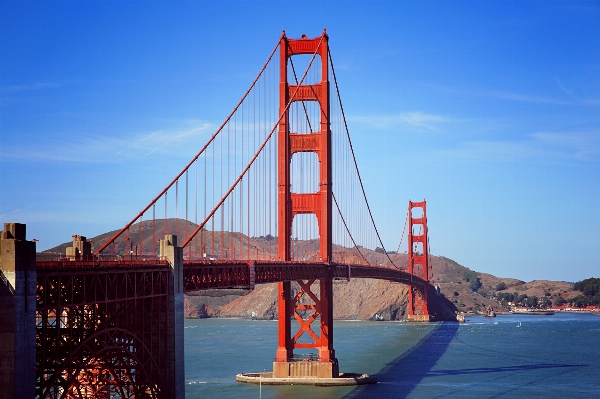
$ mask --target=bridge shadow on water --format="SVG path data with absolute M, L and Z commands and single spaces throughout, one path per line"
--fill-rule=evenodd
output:
M 390 397 L 397 398 L 405 398 L 426 376 L 430 376 L 431 370 L 446 351 L 450 343 L 458 332 L 459 324 L 454 322 L 442 322 L 437 326 L 411 349 L 389 363 L 377 374 L 378 383 L 374 385 L 367 385 L 358 387 L 344 397 L 349 399 Z
M 497 367 L 488 367 L 436 370 L 432 370 L 438 361 L 445 353 L 458 332 L 459 323 L 443 322 L 438 325 L 412 348 L 386 365 L 377 375 L 378 383 L 373 385 L 364 385 L 358 387 L 344 397 L 346 399 L 373 398 L 406 398 L 427 377 L 439 377 L 461 375 L 477 375 L 493 373 L 518 373 L 528 371 L 544 369 L 562 369 L 559 374 L 567 373 L 576 368 L 590 366 L 586 364 L 572 364 L 542 363 Z M 530 382 L 522 382 L 504 392 L 497 392 L 493 397 L 509 393 L 513 390 L 532 384 Z M 460 390 L 444 394 L 440 391 L 440 396 L 451 396 L 460 394 Z

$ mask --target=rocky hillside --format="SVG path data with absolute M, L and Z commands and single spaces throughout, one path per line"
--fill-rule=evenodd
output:
M 118 238 L 114 242 L 106 251 L 115 254 L 121 255 L 128 254 L 132 251 L 139 251 L 140 256 L 153 254 L 158 254 L 159 248 L 158 240 L 163 238 L 167 234 L 177 234 L 180 242 L 185 237 L 196 229 L 197 224 L 185 220 L 172 218 L 173 219 L 160 219 L 145 221 L 133 224 L 128 231 L 123 234 Z M 92 241 L 92 251 L 94 251 L 103 245 L 119 231 L 118 229 L 92 237 L 87 237 L 88 241 Z M 47 250 L 41 254 L 55 254 L 59 256 L 64 256 L 67 247 L 71 247 L 73 242 L 69 241 Z M 196 253 L 200 253 L 200 246 L 195 249 Z M 206 239 L 212 241 L 212 235 Z M 132 238 L 131 242 L 127 240 L 128 237 Z M 210 234 L 204 231 L 204 234 Z
M 396 320 L 405 317 L 407 290 L 405 285 L 382 280 L 362 279 L 354 279 L 349 281 L 339 280 L 334 283 L 334 319 L 357 319 L 361 320 L 374 319 Z M 222 317 L 252 317 L 262 319 L 275 319 L 277 315 L 277 284 L 269 284 L 260 286 L 255 290 L 247 295 L 242 296 L 224 306 L 218 314 Z M 297 284 L 293 283 L 292 291 L 296 294 L 299 288 Z M 314 292 L 318 292 L 318 287 L 316 283 L 312 288 Z
M 433 278 L 440 287 L 440 291 L 462 311 L 482 312 L 487 306 L 491 306 L 497 312 L 506 312 L 508 309 L 501 307 L 495 297 L 500 293 L 515 293 L 519 295 L 535 296 L 539 298 L 546 298 L 553 303 L 560 296 L 566 299 L 582 294 L 573 289 L 573 284 L 564 282 L 537 280 L 527 283 L 518 279 L 497 277 L 489 274 L 475 272 L 447 258 L 432 256 L 432 262 Z M 475 290 L 470 282 L 465 280 L 465 274 L 474 273 L 480 286 Z
M 566 299 L 579 295 L 570 283 L 549 281 L 535 281 L 528 283 L 515 279 L 498 277 L 488 274 L 475 272 L 450 259 L 439 256 L 430 256 L 430 279 L 439 287 L 444 307 L 437 312 L 444 318 L 451 318 L 455 310 L 470 312 L 482 312 L 489 306 L 500 312 L 504 311 L 495 298 L 498 293 L 513 293 L 546 298 L 552 302 L 560 296 Z M 334 287 L 334 317 L 338 319 L 362 319 L 398 320 L 405 318 L 407 301 L 407 286 L 382 280 L 354 279 L 336 281 Z M 252 317 L 262 319 L 276 319 L 277 305 L 277 284 L 260 285 L 252 292 L 237 290 L 209 290 L 198 296 L 186 296 L 185 317 L 195 318 L 212 317 Z M 223 248 L 238 254 L 250 254 L 260 259 L 271 259 L 277 255 L 277 238 L 272 236 L 251 238 L 240 233 L 214 232 L 205 231 L 198 234 L 203 242 L 194 242 L 193 253 L 198 254 L 207 251 L 218 257 L 225 256 Z M 178 233 L 182 238 L 197 227 L 194 223 L 178 219 L 146 221 L 131 226 L 129 233 L 136 243 L 142 237 L 140 252 L 151 253 L 153 247 L 157 254 L 156 240 L 166 233 Z M 407 254 L 387 254 L 379 249 L 374 251 L 364 248 L 345 248 L 334 244 L 333 253 L 334 261 L 342 263 L 362 263 L 365 259 L 371 264 L 383 267 L 393 267 L 406 268 Z M 294 241 L 292 245 L 296 259 L 308 260 L 317 258 L 318 242 L 313 241 Z M 113 253 L 124 254 L 129 252 L 128 242 L 124 236 L 115 241 Z M 116 230 L 91 238 L 94 248 L 98 248 L 115 234 Z M 68 242 L 44 252 L 64 256 Z M 209 242 L 213 249 L 206 249 Z M 190 253 L 186 250 L 184 257 Z
M 580 294 L 570 283 L 538 280 L 527 283 L 513 278 L 502 278 L 483 273 L 477 273 L 445 257 L 431 256 L 431 266 L 434 283 L 439 286 L 441 295 L 446 299 L 444 307 L 445 316 L 449 319 L 455 310 L 478 313 L 490 306 L 498 313 L 506 312 L 495 298 L 498 293 L 508 292 L 548 298 L 553 302 L 559 295 L 567 299 Z M 353 279 L 349 281 L 339 281 L 334 284 L 334 319 L 384 320 L 399 320 L 405 318 L 407 301 L 407 286 L 382 280 L 360 279 Z M 260 285 L 253 291 L 243 295 L 222 297 L 221 302 L 216 303 L 213 294 L 186 298 L 186 317 L 234 317 L 266 319 L 276 319 L 277 305 L 277 284 Z M 465 273 L 474 273 L 478 278 L 480 285 L 476 290 L 472 289 L 469 282 L 465 281 Z M 400 264 L 397 259 L 405 259 L 405 255 L 400 255 L 393 262 Z M 499 283 L 504 283 L 505 289 L 497 290 Z

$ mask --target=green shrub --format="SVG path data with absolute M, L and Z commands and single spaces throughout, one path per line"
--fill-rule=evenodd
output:
M 562 296 L 558 296 L 554 301 L 554 305 L 557 306 L 561 306 L 566 303 L 566 301 Z
M 463 279 L 467 282 L 469 283 L 469 288 L 473 291 L 477 291 L 482 285 L 479 278 L 475 272 L 471 271 L 465 271 L 463 274 Z

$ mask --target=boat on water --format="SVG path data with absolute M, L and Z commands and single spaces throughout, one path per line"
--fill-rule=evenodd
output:
M 464 323 L 465 321 L 465 317 L 464 313 L 460 312 L 456 312 L 456 320 L 461 323 Z

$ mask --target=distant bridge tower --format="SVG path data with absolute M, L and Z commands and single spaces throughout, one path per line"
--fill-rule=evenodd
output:
M 288 39 L 284 34 L 280 42 L 280 115 L 278 147 L 278 258 L 282 261 L 291 261 L 291 235 L 294 216 L 301 214 L 315 214 L 318 224 L 321 261 L 328 264 L 332 259 L 332 186 L 330 108 L 328 68 L 328 37 L 324 31 L 321 37 L 309 39 L 304 36 L 300 40 Z M 300 292 L 292 298 L 291 281 L 279 283 L 278 304 L 279 335 L 273 376 L 281 378 L 290 377 L 337 377 L 339 373 L 337 361 L 333 347 L 333 293 L 331 271 L 329 277 L 319 280 L 319 293 L 312 293 L 311 288 L 314 281 L 298 281 Z M 290 170 L 293 154 L 301 152 L 316 153 L 319 161 L 319 187 L 316 193 L 291 193 Z M 290 84 L 288 80 L 288 62 L 293 55 L 316 54 L 320 58 L 321 72 L 321 81 L 313 84 Z M 320 126 L 317 132 L 290 132 L 290 100 L 295 101 L 312 101 L 318 103 L 320 110 Z M 304 362 L 294 361 L 294 351 L 298 348 L 313 348 L 318 350 L 318 361 Z M 293 336 L 290 320 L 293 316 L 299 323 L 301 328 Z M 309 326 L 320 317 L 320 327 L 313 330 Z M 313 304 L 300 303 L 300 297 L 306 295 Z M 299 342 L 303 335 L 313 342 Z M 309 313 L 307 319 L 299 315 Z
M 426 210 L 426 200 L 420 202 L 415 202 L 409 201 L 408 208 L 408 218 L 409 222 L 408 239 L 408 272 L 429 282 L 428 232 Z M 430 319 L 427 298 L 427 288 L 421 288 L 414 286 L 409 286 L 408 305 L 408 318 L 417 321 L 429 321 Z

